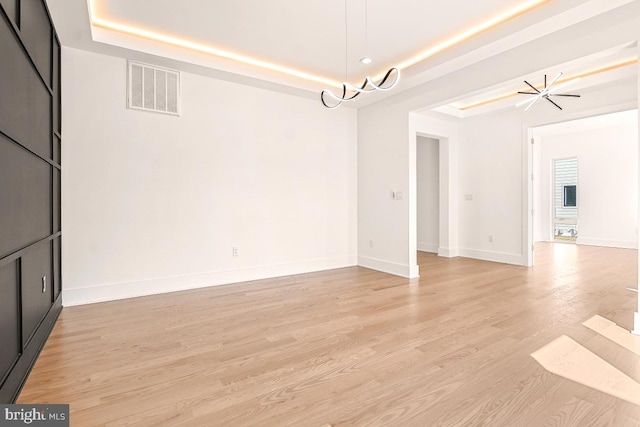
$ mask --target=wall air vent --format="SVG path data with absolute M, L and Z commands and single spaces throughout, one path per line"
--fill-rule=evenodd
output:
M 175 115 L 179 115 L 179 106 L 180 72 L 162 68 L 145 64 L 128 61 L 128 68 L 127 107 L 133 109 Z

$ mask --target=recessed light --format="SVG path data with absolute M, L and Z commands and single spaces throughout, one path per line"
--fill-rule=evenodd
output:
M 368 57 L 364 57 L 360 59 L 359 62 L 366 65 L 366 64 L 370 64 L 372 61 L 372 59 Z

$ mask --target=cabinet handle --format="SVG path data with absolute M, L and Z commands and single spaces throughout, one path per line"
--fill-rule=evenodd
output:
M 46 283 L 46 276 L 43 276 L 42 279 L 42 293 L 45 293 L 46 291 L 47 286 Z

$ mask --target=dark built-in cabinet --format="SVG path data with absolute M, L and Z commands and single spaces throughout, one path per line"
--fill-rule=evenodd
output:
M 15 400 L 52 328 L 61 308 L 61 146 L 60 45 L 44 0 L 0 0 L 0 403 L 11 403 Z

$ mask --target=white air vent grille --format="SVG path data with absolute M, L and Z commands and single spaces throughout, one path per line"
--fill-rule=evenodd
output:
M 170 70 L 144 64 L 128 61 L 128 85 L 127 108 L 175 115 L 179 115 L 179 88 L 180 76 L 178 71 Z

